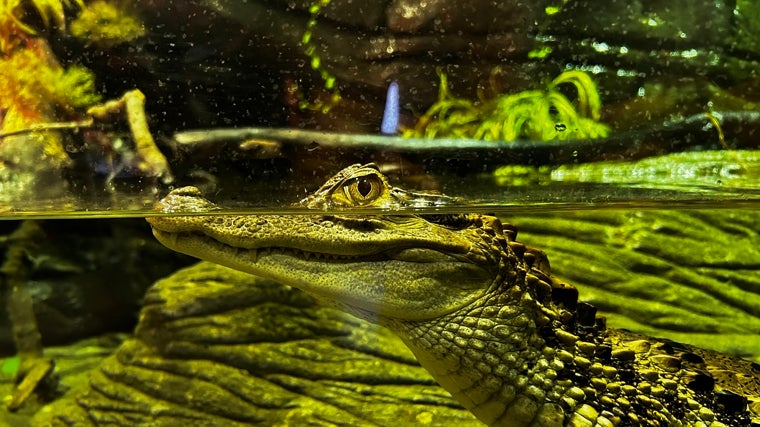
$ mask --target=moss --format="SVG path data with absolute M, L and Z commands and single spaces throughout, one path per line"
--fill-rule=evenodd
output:
M 37 37 L 33 28 L 23 22 L 30 5 L 35 8 L 46 25 L 63 28 L 65 24 L 65 9 L 73 5 L 84 6 L 81 0 L 0 0 L 0 94 L 0 110 L 5 113 L 0 126 L 0 131 L 13 131 L 41 123 L 55 121 L 64 116 L 75 115 L 76 110 L 97 102 L 100 98 L 95 90 L 94 75 L 82 66 L 61 67 L 44 38 Z M 41 145 L 46 156 L 65 161 L 68 157 L 58 137 L 53 132 L 33 136 Z
M 0 93 L 4 94 L 0 102 L 0 107 L 6 110 L 15 110 L 21 112 L 21 124 L 25 125 L 41 116 L 52 116 L 52 107 L 62 107 L 66 110 L 87 106 L 99 100 L 94 87 L 94 76 L 90 71 L 80 66 L 73 66 L 66 69 L 60 66 L 44 40 L 40 38 L 24 36 L 23 33 L 34 34 L 34 30 L 23 22 L 25 1 L 20 0 L 0 1 L 0 43 L 2 47 L 0 54 Z M 55 0 L 29 0 L 47 25 L 54 25 L 62 28 L 65 23 L 64 8 L 76 4 L 83 7 L 83 1 Z M 8 123 L 4 123 L 4 128 L 8 128 Z
M 76 108 L 82 108 L 93 105 L 101 100 L 101 95 L 95 91 L 95 77 L 94 73 L 85 67 L 78 65 L 73 65 L 65 69 L 51 70 L 51 83 L 49 87 L 51 91 L 52 98 L 61 105 L 67 105 Z
M 51 107 L 58 107 L 67 110 L 84 107 L 99 101 L 100 97 L 95 91 L 94 76 L 87 68 L 75 65 L 65 69 L 60 66 L 44 39 L 40 38 L 24 36 L 23 31 L 31 35 L 35 31 L 22 22 L 24 13 L 22 0 L 0 1 L 0 33 L 3 49 L 0 53 L 0 93 L 4 94 L 0 102 L 0 107 L 6 110 L 14 109 L 19 110 L 32 121 L 38 116 L 52 116 Z M 64 7 L 74 4 L 83 6 L 82 0 L 29 0 L 39 13 L 46 25 L 53 24 L 62 28 L 65 22 Z
M 79 38 L 84 39 L 100 47 L 108 47 L 135 40 L 145 34 L 145 30 L 141 21 L 124 6 L 118 6 L 105 1 L 94 1 L 86 6 L 79 16 L 70 24 L 70 33 Z
M 95 91 L 94 75 L 91 71 L 84 67 L 76 65 L 64 68 L 49 60 L 47 52 L 41 52 L 31 49 L 18 49 L 10 55 L 0 58 L 0 92 L 3 93 L 2 105 L 4 109 L 19 109 L 24 117 L 32 118 L 43 112 L 49 112 L 51 105 L 65 110 L 81 108 L 94 104 L 100 100 L 100 95 Z
M 0 363 L 0 376 L 9 378 L 13 378 L 18 370 L 21 362 L 20 356 L 16 355 L 5 359 Z
M 599 122 L 601 103 L 595 84 L 589 75 L 581 71 L 573 70 L 562 73 L 543 89 L 530 90 L 512 94 L 505 94 L 484 102 L 477 102 L 455 97 L 449 91 L 446 75 L 440 72 L 439 100 L 422 116 L 415 127 L 404 132 L 405 137 L 435 138 L 440 137 L 469 138 L 488 140 L 513 140 L 524 138 L 542 141 L 560 139 L 586 139 L 606 137 L 609 132 L 609 126 Z M 568 99 L 559 86 L 572 86 L 576 91 L 575 103 Z

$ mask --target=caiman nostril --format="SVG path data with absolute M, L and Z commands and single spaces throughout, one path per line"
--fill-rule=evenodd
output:
M 197 187 L 191 186 L 187 186 L 178 188 L 171 191 L 168 195 L 171 196 L 183 196 L 202 197 L 202 193 Z

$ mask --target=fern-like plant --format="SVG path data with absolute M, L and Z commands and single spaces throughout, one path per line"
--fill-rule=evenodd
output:
M 420 119 L 415 127 L 404 132 L 404 136 L 426 138 L 445 137 L 511 141 L 522 138 L 535 140 L 576 139 L 600 138 L 608 135 L 609 127 L 599 121 L 600 117 L 601 103 L 595 84 L 589 75 L 582 71 L 573 70 L 564 72 L 554 79 L 542 90 L 529 90 L 513 94 L 505 94 L 484 102 L 476 102 L 452 96 L 449 90 L 446 74 L 440 72 L 439 98 Z M 560 90 L 560 86 L 574 86 L 576 94 L 574 103 Z

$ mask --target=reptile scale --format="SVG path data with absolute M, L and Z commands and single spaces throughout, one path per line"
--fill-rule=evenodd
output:
M 374 164 L 346 167 L 300 204 L 318 210 L 314 215 L 247 215 L 161 216 L 147 218 L 160 242 L 174 250 L 297 287 L 328 304 L 393 330 L 415 354 L 419 362 L 451 395 L 489 426 L 760 426 L 760 365 L 709 350 L 608 327 L 592 305 L 579 301 L 577 289 L 552 277 L 545 254 L 516 241 L 516 229 L 492 216 L 476 214 L 450 215 L 397 215 L 391 210 L 408 205 L 433 204 L 443 196 L 411 192 L 393 187 Z M 192 186 L 171 191 L 156 207 L 163 212 L 212 212 L 219 209 Z M 389 213 L 374 215 L 340 214 L 340 209 L 354 207 L 383 208 Z

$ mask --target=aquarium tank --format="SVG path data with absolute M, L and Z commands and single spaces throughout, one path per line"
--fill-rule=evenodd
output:
M 500 0 L 0 0 L 0 413 L 1 426 L 307 426 L 760 426 L 760 2 L 753 0 L 541 0 L 532 2 Z

